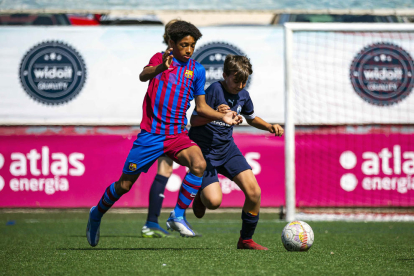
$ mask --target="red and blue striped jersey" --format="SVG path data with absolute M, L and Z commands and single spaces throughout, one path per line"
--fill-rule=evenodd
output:
M 171 67 L 150 80 L 147 92 L 144 99 L 143 106 L 143 116 L 140 127 L 144 130 L 151 133 L 167 135 L 179 134 L 186 131 L 187 120 L 186 113 L 194 96 L 204 95 L 205 75 L 205 70 L 203 66 L 191 58 L 185 63 L 181 62 L 174 58 Z M 157 53 L 151 59 L 147 66 L 156 66 L 162 63 L 162 53 Z

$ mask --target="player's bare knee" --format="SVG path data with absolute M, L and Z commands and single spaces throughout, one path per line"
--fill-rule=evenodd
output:
M 213 210 L 214 210 L 220 207 L 221 203 L 221 198 L 217 197 L 218 198 L 213 198 L 207 199 L 206 205 L 205 205 L 208 209 Z
M 252 202 L 260 202 L 261 196 L 261 190 L 259 186 L 257 185 L 254 186 L 246 190 L 246 198 L 247 198 Z
M 115 192 L 120 196 L 130 191 L 131 188 L 133 184 L 131 181 L 124 181 L 120 180 L 115 183 Z
M 168 168 L 165 172 L 165 176 L 168 178 L 172 175 L 173 171 L 173 170 L 172 166 Z
M 169 169 L 165 169 L 165 168 L 161 171 L 156 172 L 158 173 L 158 174 L 163 176 L 167 178 L 168 178 L 172 175 L 173 171 L 173 168 L 171 167 L 167 168 Z
M 191 169 L 190 167 L 191 172 L 198 176 L 202 176 L 206 168 L 206 163 L 203 157 L 198 159 L 194 160 L 192 164 L 191 165 Z

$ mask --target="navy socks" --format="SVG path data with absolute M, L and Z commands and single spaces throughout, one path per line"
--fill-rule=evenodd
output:
M 259 214 L 255 216 L 250 213 L 245 213 L 242 209 L 242 213 L 241 217 L 243 221 L 242 224 L 241 237 L 243 240 L 247 240 L 252 239 L 252 237 L 255 231 L 259 218 Z
M 152 222 L 158 224 L 158 218 L 160 215 L 161 210 L 164 197 L 164 193 L 166 185 L 168 181 L 168 178 L 164 176 L 157 174 L 155 177 L 150 190 L 149 199 L 149 205 L 148 209 L 147 222 Z

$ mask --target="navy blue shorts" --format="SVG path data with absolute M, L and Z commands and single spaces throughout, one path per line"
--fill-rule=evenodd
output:
M 209 160 L 207 156 L 205 156 L 207 167 L 204 173 L 201 188 L 201 190 L 211 184 L 215 182 L 219 182 L 218 177 L 218 173 L 226 177 L 231 180 L 240 173 L 246 170 L 252 169 L 250 165 L 247 162 L 245 158 L 235 144 L 229 151 L 223 160 L 225 160 L 221 165 L 217 166 L 213 166 L 211 160 Z

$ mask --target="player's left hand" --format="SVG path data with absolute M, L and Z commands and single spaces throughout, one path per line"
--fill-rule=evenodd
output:
M 276 137 L 277 136 L 281 137 L 283 134 L 284 133 L 284 129 L 279 125 L 278 124 L 274 124 L 269 127 L 269 132 L 274 133 Z
M 239 115 L 238 114 L 239 120 L 239 124 L 243 123 L 243 116 Z
M 229 106 L 225 104 L 222 104 L 218 106 L 216 110 L 217 111 L 221 113 L 226 113 L 230 111 L 230 107 Z

